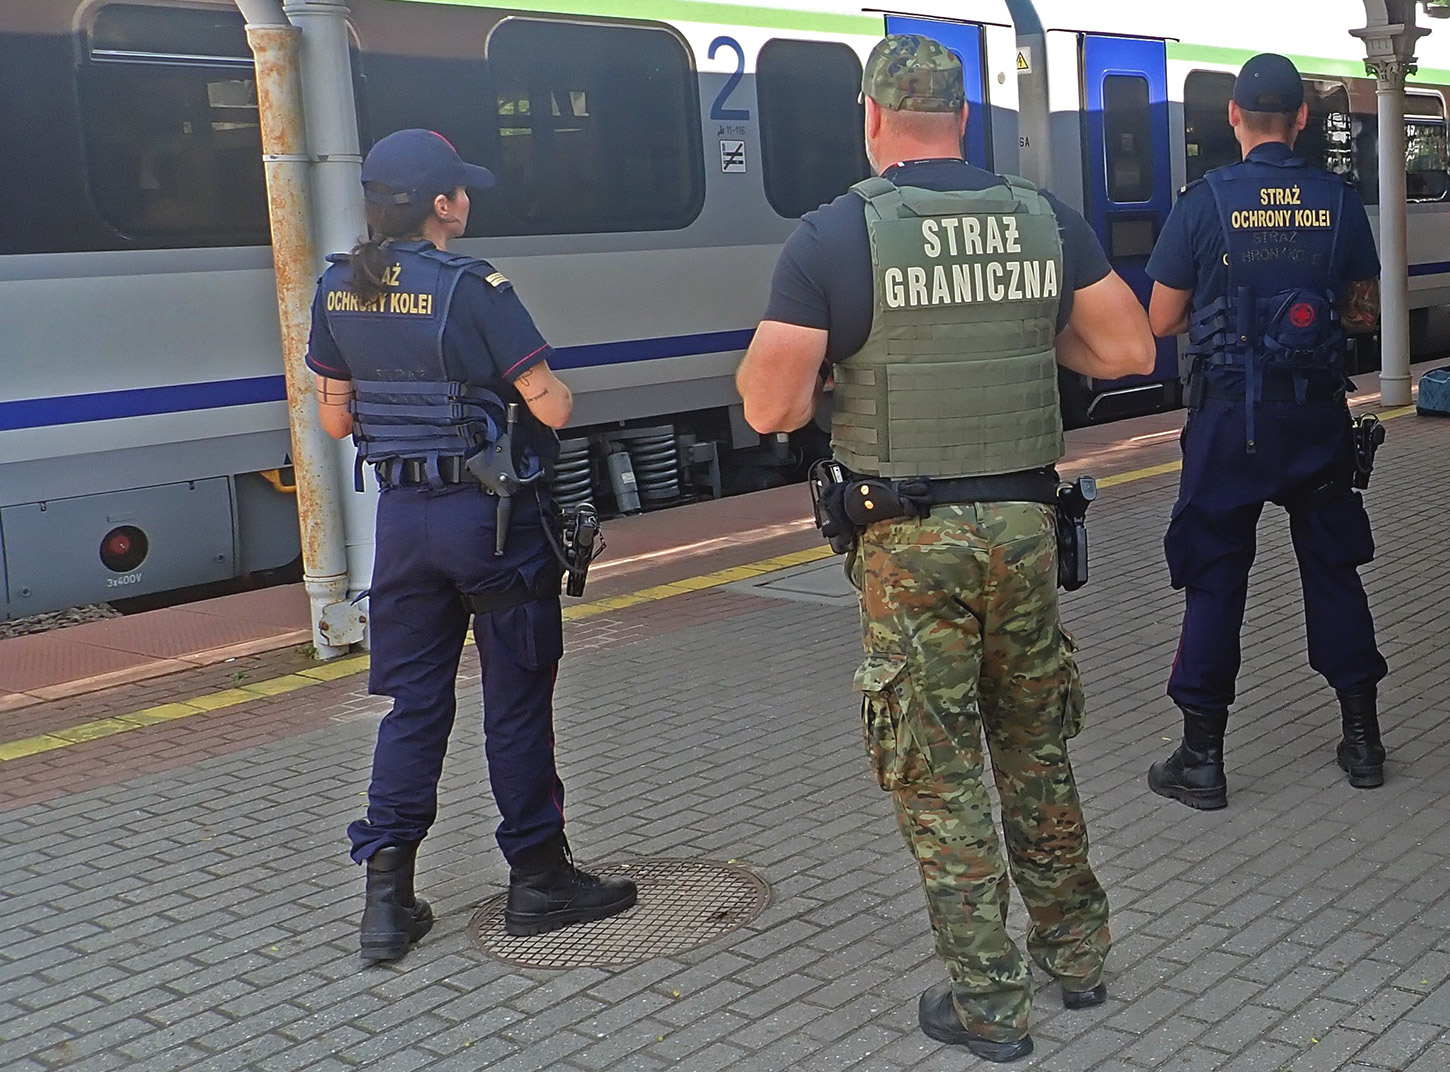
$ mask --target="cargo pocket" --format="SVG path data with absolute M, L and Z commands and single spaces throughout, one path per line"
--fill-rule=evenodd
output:
M 906 655 L 868 655 L 856 672 L 853 688 L 863 694 L 862 714 L 863 734 L 868 760 L 881 788 L 888 791 L 898 790 L 921 780 L 929 768 L 911 726 L 914 699 Z
M 1081 732 L 1085 719 L 1085 698 L 1075 657 L 1078 646 L 1071 633 L 1059 625 L 1063 651 L 1063 670 L 1065 677 L 1062 689 L 1062 723 L 1064 740 L 1069 740 Z

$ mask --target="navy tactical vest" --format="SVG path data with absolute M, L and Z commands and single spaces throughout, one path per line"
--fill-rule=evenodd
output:
M 1193 362 L 1192 377 L 1208 385 L 1241 378 L 1245 398 L 1247 449 L 1254 452 L 1254 405 L 1262 396 L 1266 374 L 1289 380 L 1298 402 L 1307 401 L 1311 380 L 1342 379 L 1346 339 L 1336 309 L 1336 254 L 1345 194 L 1345 180 L 1292 157 L 1280 165 L 1251 160 L 1209 171 L 1204 177 L 1214 197 L 1226 248 L 1226 294 L 1196 311 L 1190 324 L 1188 353 Z
M 385 292 L 375 300 L 363 300 L 350 287 L 351 270 L 348 254 L 332 254 L 321 282 L 328 326 L 352 373 L 354 433 L 357 455 L 355 482 L 360 491 L 363 464 L 373 464 L 384 487 L 398 482 L 405 461 L 420 464 L 430 486 L 444 483 L 440 458 L 464 458 L 497 442 L 506 425 L 506 404 L 497 392 L 487 387 L 450 379 L 443 354 L 443 335 L 455 289 L 465 273 L 473 272 L 486 276 L 494 269 L 481 259 L 441 251 L 427 242 L 401 242 L 387 246 L 393 261 L 387 273 Z M 543 467 L 537 451 L 529 447 L 514 461 L 520 475 L 526 477 Z

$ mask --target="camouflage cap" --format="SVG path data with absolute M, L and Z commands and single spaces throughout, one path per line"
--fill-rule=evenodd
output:
M 894 34 L 887 36 L 873 48 L 863 69 L 862 92 L 887 109 L 932 112 L 951 112 L 960 110 L 966 102 L 962 67 L 959 59 L 935 39 L 913 34 Z

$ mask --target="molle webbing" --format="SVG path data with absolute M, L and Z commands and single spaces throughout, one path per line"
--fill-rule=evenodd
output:
M 368 462 L 378 466 L 380 479 L 388 484 L 395 463 L 412 460 L 422 461 L 432 483 L 443 483 L 438 460 L 443 457 L 461 457 L 473 453 L 482 444 L 498 440 L 504 404 L 494 392 L 454 382 L 353 380 L 354 439 L 357 446 L 356 479 L 360 482 L 361 467 Z
M 1017 179 L 984 191 L 944 193 L 894 185 L 878 178 L 854 187 L 864 200 L 871 245 L 875 307 L 871 333 L 864 348 L 837 366 L 832 443 L 837 458 L 854 471 L 883 476 L 978 476 L 1050 466 L 1060 458 L 1063 444 L 1053 344 L 1062 278 L 1061 246 L 1055 216 L 1037 190 Z

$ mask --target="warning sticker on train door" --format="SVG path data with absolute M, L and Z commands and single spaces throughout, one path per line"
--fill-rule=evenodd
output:
M 1016 69 L 1019 74 L 1026 74 L 1032 72 L 1031 51 L 1030 47 L 1020 47 L 1016 53 Z
M 744 140 L 721 140 L 720 145 L 721 162 L 722 172 L 729 173 L 744 173 L 746 170 L 745 144 Z

